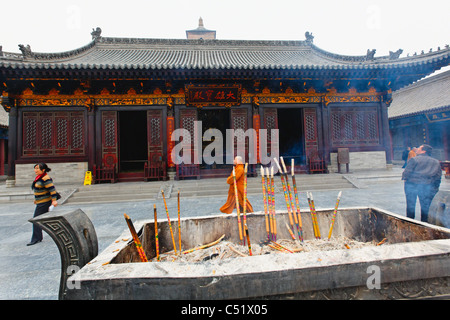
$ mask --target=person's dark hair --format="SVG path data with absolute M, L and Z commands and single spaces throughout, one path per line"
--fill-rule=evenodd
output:
M 47 173 L 51 171 L 51 170 L 47 165 L 46 163 L 43 162 L 36 164 L 34 167 L 38 166 L 40 170 L 41 170 Z
M 431 146 L 427 144 L 423 144 L 422 147 L 422 151 L 423 149 L 426 153 L 426 154 L 430 156 L 432 152 L 433 148 Z

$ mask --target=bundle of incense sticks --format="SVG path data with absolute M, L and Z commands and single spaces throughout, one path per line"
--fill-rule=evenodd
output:
M 162 189 L 161 192 L 163 197 L 165 209 L 167 217 L 169 228 L 170 230 L 173 243 L 173 246 L 175 254 L 177 254 L 176 244 L 175 241 L 173 232 L 171 223 L 167 206 L 166 200 L 164 195 L 164 191 Z
M 295 211 L 291 187 L 290 188 L 289 180 L 285 163 L 284 162 L 283 157 L 280 157 L 281 162 L 284 170 L 284 173 L 286 181 L 286 185 L 288 190 L 290 205 L 291 205 L 292 215 L 294 219 L 294 223 L 296 227 L 299 239 L 299 240 L 303 241 L 302 232 L 301 228 L 299 224 L 297 216 L 299 212 L 299 206 L 297 206 L 297 212 Z M 292 175 L 293 181 L 295 181 L 295 179 L 294 175 Z M 292 224 L 293 232 L 295 232 L 294 227 Z M 293 161 L 292 163 L 292 168 L 293 166 Z M 296 187 L 295 185 L 295 189 L 296 191 Z
M 293 221 L 291 209 L 288 192 L 285 179 L 285 176 L 276 158 L 274 158 L 274 159 L 279 170 L 283 189 L 288 213 L 289 219 L 290 224 L 293 229 Z
M 159 248 L 159 238 L 158 234 L 157 217 L 157 211 L 155 203 L 154 206 L 154 221 L 155 235 L 155 239 L 156 255 L 157 261 L 160 261 Z
M 267 195 L 267 188 L 265 180 L 264 171 L 264 169 L 261 165 L 261 178 L 263 195 L 264 207 L 265 221 L 266 227 L 266 231 L 268 240 L 270 240 L 270 236 L 271 234 L 270 230 L 268 214 Z
M 312 220 L 315 238 L 317 239 L 321 239 L 319 227 L 318 223 L 317 216 L 315 208 L 314 200 L 312 194 L 313 193 L 307 192 L 308 204 L 309 204 Z
M 235 199 L 237 214 L 238 226 L 240 243 L 243 244 L 243 238 L 241 221 L 240 214 L 240 208 L 238 194 L 236 178 L 235 168 L 233 165 L 233 173 L 234 185 L 235 195 Z
M 137 250 L 140 258 L 142 262 L 148 262 L 147 258 L 143 249 L 139 238 L 132 222 L 130 217 L 126 214 L 124 212 L 124 216 L 128 226 L 131 233 Z

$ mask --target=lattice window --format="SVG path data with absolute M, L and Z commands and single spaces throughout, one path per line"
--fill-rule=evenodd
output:
M 349 107 L 347 108 L 332 108 L 331 113 L 331 130 L 332 144 L 334 147 L 349 146 L 372 146 L 380 144 L 378 124 L 377 108 L 361 108 Z
M 74 149 L 82 149 L 84 145 L 84 122 L 82 118 L 73 118 L 72 121 L 72 139 L 71 148 Z
M 58 155 L 58 156 L 81 155 L 85 155 L 85 121 L 83 112 L 23 112 L 23 119 L 22 155 L 25 157 L 53 156 Z
M 151 145 L 159 145 L 161 142 L 161 119 L 159 118 L 151 118 L 150 123 L 151 128 L 150 137 L 150 141 Z
M 317 140 L 316 139 L 316 126 L 315 115 L 307 114 L 305 116 L 305 128 L 306 140 L 311 141 Z
M 116 123 L 115 119 L 111 118 L 107 119 L 105 119 L 104 124 L 105 143 L 105 147 L 115 147 L 116 145 Z
M 56 129 L 57 133 L 56 138 L 56 147 L 59 149 L 64 149 L 68 148 L 68 138 L 69 134 L 68 129 L 68 119 L 66 118 L 57 118 L 56 121 Z

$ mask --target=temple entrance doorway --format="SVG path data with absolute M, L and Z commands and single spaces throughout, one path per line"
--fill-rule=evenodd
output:
M 147 111 L 118 111 L 119 135 L 119 179 L 143 176 L 144 168 L 144 164 L 147 160 L 148 139 L 147 136 Z
M 209 109 L 203 108 L 198 110 L 198 121 L 202 121 L 202 137 L 204 137 L 204 133 L 209 129 L 218 129 L 222 134 L 223 139 L 222 146 L 222 154 L 216 154 L 219 150 L 215 149 L 211 152 L 211 156 L 222 159 L 222 164 L 218 163 L 206 163 L 204 157 L 202 157 L 202 162 L 200 165 L 201 174 L 202 178 L 206 177 L 223 176 L 228 176 L 231 169 L 231 165 L 226 163 L 226 130 L 231 128 L 230 119 L 230 109 L 219 108 Z M 202 155 L 204 154 L 205 148 L 212 144 L 215 138 L 213 136 L 211 141 L 202 141 Z
M 306 159 L 304 141 L 303 113 L 301 108 L 279 108 L 278 111 L 279 144 L 279 152 L 281 157 L 282 155 L 286 163 L 290 165 L 292 159 L 294 159 L 296 165 L 302 165 L 306 164 Z

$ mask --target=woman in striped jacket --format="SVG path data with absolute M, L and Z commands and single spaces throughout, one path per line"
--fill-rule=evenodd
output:
M 36 206 L 33 218 L 36 217 L 49 211 L 50 205 L 56 206 L 58 205 L 57 200 L 57 193 L 54 185 L 52 180 L 48 174 L 46 174 L 52 170 L 44 163 L 39 163 L 34 166 L 36 177 L 32 184 L 31 188 L 33 189 L 35 198 L 34 202 Z M 42 230 L 41 228 L 33 224 L 33 232 L 31 240 L 27 245 L 28 246 L 33 245 L 42 241 L 43 237 Z

